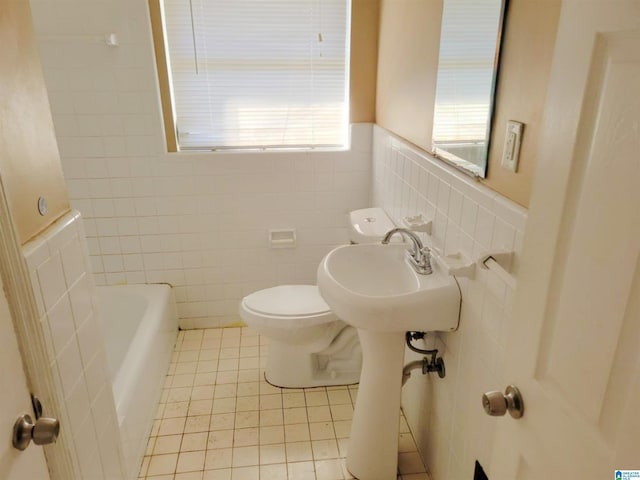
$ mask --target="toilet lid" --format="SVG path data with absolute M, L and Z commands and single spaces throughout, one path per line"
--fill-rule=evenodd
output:
M 276 316 L 305 316 L 318 315 L 329 312 L 330 308 L 320 294 L 317 286 L 313 285 L 282 285 L 275 287 L 266 289 L 255 292 L 245 297 L 244 304 L 252 310 L 258 313 Z

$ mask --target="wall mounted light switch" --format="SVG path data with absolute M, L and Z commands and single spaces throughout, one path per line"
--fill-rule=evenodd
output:
M 508 121 L 501 166 L 506 169 L 513 172 L 517 172 L 522 133 L 523 132 L 524 124 L 520 122 L 512 121 Z

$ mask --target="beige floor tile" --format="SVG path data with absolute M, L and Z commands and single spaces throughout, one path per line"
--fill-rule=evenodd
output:
M 192 400 L 189 405 L 188 411 L 188 415 L 191 416 L 208 415 L 212 413 L 212 409 L 213 401 L 212 399 L 207 399 L 205 400 Z
M 255 345 L 256 346 L 242 346 L 240 348 L 240 358 L 260 357 L 259 356 L 260 354 L 259 350 L 259 346 Z M 243 341 L 241 344 L 242 345 Z
M 219 368 L 219 360 L 200 360 L 197 365 L 196 372 L 199 373 L 204 373 L 217 372 Z
M 250 382 L 242 382 L 237 384 L 237 396 L 241 397 L 242 396 L 255 396 L 259 395 L 259 382 L 255 381 Z
M 214 385 L 205 385 L 203 386 L 194 386 L 192 390 L 190 400 L 203 400 L 210 399 L 214 398 Z
M 206 452 L 204 451 L 182 452 L 179 454 L 177 463 L 176 472 L 185 472 L 202 471 L 204 468 L 205 458 Z
M 333 439 L 329 440 L 312 440 L 312 451 L 314 460 L 318 460 L 331 459 L 339 458 L 339 453 L 337 444 L 336 440 Z
M 329 390 L 327 393 L 330 406 L 331 405 L 347 404 L 351 405 L 352 401 L 348 390 L 346 388 L 343 390 Z
M 285 443 L 286 453 L 286 458 L 288 463 L 312 460 L 313 456 L 312 451 L 311 442 L 308 441 L 304 442 Z
M 259 464 L 259 446 L 249 446 L 243 447 L 233 448 L 233 458 L 232 465 L 235 469 L 235 467 L 251 466 Z
M 210 373 L 196 373 L 193 384 L 194 386 L 213 385 L 218 381 L 218 375 L 214 371 Z
M 222 449 L 207 450 L 205 460 L 205 470 L 226 468 L 230 468 L 232 465 L 232 448 L 226 448 Z
M 210 415 L 203 415 L 199 416 L 192 416 L 187 418 L 184 429 L 184 433 L 208 432 L 210 428 Z
M 180 418 L 173 418 L 165 419 L 161 420 L 158 433 L 159 436 L 181 434 L 183 434 L 186 417 Z
M 217 385 L 213 394 L 213 398 L 217 399 L 218 398 L 229 398 L 237 396 L 238 384 L 224 384 L 222 385 Z
M 174 373 L 175 375 L 190 374 L 196 373 L 196 369 L 198 364 L 197 362 L 182 362 L 184 363 L 179 363 L 176 365 Z
M 345 438 L 349 437 L 351 429 L 351 424 L 352 424 L 351 420 L 345 420 L 343 421 L 338 421 L 333 423 L 334 430 L 337 438 Z
M 210 427 L 212 431 L 219 430 L 229 430 L 234 428 L 234 423 L 236 414 L 232 412 L 230 413 L 215 414 L 211 415 L 211 427 Z
M 310 440 L 309 425 L 307 424 L 294 424 L 292 425 L 285 425 L 285 441 L 288 443 L 293 442 L 308 441 Z
M 205 450 L 207 446 L 208 432 L 202 432 L 198 433 L 185 433 L 182 438 L 182 442 L 180 447 L 180 451 L 183 452 Z
M 275 394 L 268 394 L 259 396 L 259 400 L 260 410 L 275 409 L 282 409 L 282 395 L 279 393 Z
M 242 370 L 255 369 L 260 367 L 260 359 L 257 357 L 241 357 L 239 361 L 239 370 Z
M 175 473 L 176 466 L 178 457 L 178 454 L 174 453 L 173 454 L 159 455 L 155 455 L 151 457 L 147 471 L 147 476 L 159 475 L 164 474 L 171 474 Z
M 420 473 L 425 472 L 425 468 L 423 463 L 418 452 L 408 452 L 406 453 L 400 453 L 398 456 L 398 469 L 401 474 L 416 473 Z
M 195 373 L 174 375 L 172 381 L 171 388 L 183 387 L 192 386 L 194 382 L 195 376 Z
M 315 471 L 315 467 L 313 461 L 307 462 L 287 463 L 288 471 L 288 480 L 316 480 Z
M 191 387 L 180 387 L 178 388 L 174 388 L 168 389 L 168 393 L 166 403 L 189 401 L 191 396 Z
M 223 348 L 220 350 L 219 357 L 221 359 L 232 359 L 239 358 L 240 347 L 232 347 L 230 348 Z
M 285 439 L 284 426 L 266 426 L 264 427 L 260 427 L 259 431 L 260 433 L 260 439 L 259 443 L 262 445 L 283 443 Z
M 287 465 L 283 463 L 279 464 L 267 465 L 260 465 L 260 480 L 283 480 L 287 479 Z
M 347 454 L 354 403 L 358 393 L 358 385 L 299 389 L 282 389 L 269 384 L 264 378 L 264 366 L 267 359 L 269 340 L 250 329 L 227 328 L 180 332 L 163 390 L 139 477 L 160 480 L 331 480 L 353 479 L 346 469 L 345 458 Z M 429 480 L 405 418 L 402 412 L 400 416 L 399 459 L 400 480 Z
M 175 480 L 202 480 L 203 471 L 198 471 L 200 472 L 194 472 L 176 473 L 176 476 L 172 478 Z
M 329 404 L 327 394 L 323 389 L 319 391 L 309 391 L 305 392 L 306 400 L 306 404 L 309 408 L 309 406 L 321 406 Z
M 237 380 L 239 383 L 252 382 L 258 382 L 263 379 L 263 372 L 258 369 L 249 369 L 245 370 L 240 370 L 238 373 Z
M 217 349 L 204 349 L 200 351 L 200 356 L 199 354 L 198 360 L 202 361 L 211 360 L 217 360 L 219 357 L 219 350 Z
M 289 424 L 293 424 L 308 423 L 308 417 L 307 415 L 308 409 L 300 407 L 302 408 L 291 408 L 284 410 L 284 423 L 288 425 Z
M 258 427 L 260 424 L 262 412 L 256 411 L 244 411 L 242 412 L 237 412 L 235 415 L 235 428 L 238 429 L 249 428 L 254 427 Z
M 325 460 L 321 460 L 315 461 L 315 466 L 316 476 L 317 480 L 340 480 L 344 479 L 341 461 L 338 459 L 329 459 Z
M 251 466 L 249 467 L 232 468 L 232 480 L 259 480 L 259 475 L 260 475 L 258 466 Z
M 176 480 L 202 480 L 203 478 L 203 471 L 194 471 L 190 472 L 182 473 L 177 473 L 173 479 Z
M 193 350 L 189 351 L 181 351 L 178 356 L 178 362 L 180 363 L 193 362 L 197 362 L 199 355 L 200 352 L 197 350 Z
M 262 465 L 282 463 L 286 463 L 286 453 L 285 444 L 281 443 L 282 444 L 261 445 L 259 446 L 260 464 Z
M 205 470 L 203 476 L 203 480 L 231 480 L 231 468 L 224 468 L 226 469 Z
M 399 435 L 399 446 L 398 451 L 402 453 L 405 452 L 412 452 L 417 450 L 415 443 L 411 434 L 409 433 L 403 433 Z
M 216 384 L 220 384 L 237 383 L 238 381 L 238 370 L 232 370 L 230 371 L 218 371 L 216 374 Z
M 166 436 L 156 437 L 156 440 L 153 453 L 154 455 L 158 455 L 172 453 L 176 453 L 180 451 L 180 447 L 182 438 L 182 435 L 170 435 Z
M 258 445 L 259 441 L 259 428 L 256 427 L 252 428 L 235 429 L 234 433 L 234 439 L 233 446 L 236 447 L 249 446 L 253 446 Z
M 235 413 L 236 409 L 236 399 L 232 397 L 233 398 L 221 398 L 217 399 L 214 397 L 211 414 L 230 413 Z
M 235 409 L 237 412 L 246 411 L 256 411 L 260 409 L 259 398 L 258 396 L 247 396 L 243 397 L 238 397 L 234 399 L 236 404 Z
M 233 446 L 233 430 L 218 430 L 209 432 L 207 445 L 207 449 L 214 449 L 229 448 Z
M 307 407 L 307 411 L 308 417 L 309 422 L 324 422 L 332 420 L 331 414 L 329 406 L 316 406 L 314 407 Z
M 331 414 L 334 421 L 347 420 L 351 420 L 353 416 L 353 406 L 349 403 L 350 404 L 332 405 L 330 406 Z
M 335 438 L 335 434 L 332 422 L 315 422 L 313 423 L 309 423 L 310 436 L 311 440 L 318 440 L 331 439 Z
M 259 423 L 261 427 L 284 425 L 283 410 L 279 409 L 272 409 L 270 410 L 263 410 L 259 412 Z
M 304 393 L 283 393 L 282 396 L 283 408 L 289 408 L 304 407 L 306 406 Z
M 167 403 L 164 409 L 163 418 L 169 418 L 186 417 L 189 406 L 189 401 L 185 401 L 181 402 Z

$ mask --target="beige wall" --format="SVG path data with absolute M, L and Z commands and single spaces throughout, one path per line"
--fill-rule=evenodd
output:
M 398 135 L 423 148 L 430 149 L 439 46 L 442 0 L 382 0 L 381 5 L 376 110 L 376 123 Z
M 494 127 L 487 178 L 483 182 L 491 188 L 523 206 L 528 206 L 538 144 L 539 131 L 560 8 L 560 0 L 510 0 L 503 48 Z M 382 0 L 381 5 L 376 123 L 430 152 L 442 0 Z M 500 165 L 507 119 L 526 123 L 522 145 L 519 171 L 515 174 L 501 169 Z
M 351 27 L 351 53 L 350 76 L 350 115 L 352 123 L 367 122 L 375 122 L 376 78 L 378 59 L 378 37 L 380 10 L 380 0 L 352 0 Z
M 560 9 L 560 0 L 511 0 L 503 48 L 496 107 L 489 156 L 488 175 L 485 181 L 486 185 L 523 206 L 528 206 L 539 143 L 540 130 L 553 52 Z M 516 120 L 526 124 L 521 145 L 519 171 L 515 174 L 500 167 L 503 150 L 507 120 Z
M 44 229 L 62 214 L 70 209 L 65 188 L 48 100 L 39 58 L 36 48 L 28 1 L 23 0 L 0 0 L 0 93 L 0 174 L 20 240 L 23 243 Z M 48 203 L 48 213 L 42 217 L 38 212 L 37 205 L 39 196 L 45 197 Z

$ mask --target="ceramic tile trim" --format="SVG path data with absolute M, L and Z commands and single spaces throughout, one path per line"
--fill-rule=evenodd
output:
M 73 211 L 61 218 L 43 233 L 25 245 L 23 251 L 29 272 L 47 347 L 47 351 L 62 412 L 62 435 L 71 436 L 71 454 L 80 469 L 82 478 L 101 479 L 123 479 L 119 430 L 110 380 L 107 369 L 100 324 L 94 306 L 94 286 L 92 277 L 88 270 L 87 250 L 81 218 L 79 212 Z
M 492 271 L 478 270 L 474 279 L 459 279 L 462 292 L 462 305 L 460 326 L 456 332 L 428 335 L 424 347 L 437 347 L 443 355 L 447 370 L 446 379 L 414 375 L 403 389 L 403 407 L 421 454 L 434 480 L 461 480 L 472 478 L 474 461 L 477 457 L 486 468 L 490 464 L 494 421 L 480 409 L 480 395 L 488 388 L 503 386 L 503 370 L 506 336 L 514 293 L 513 289 Z M 373 137 L 373 167 L 372 190 L 373 204 L 384 208 L 398 225 L 403 217 L 420 213 L 433 220 L 433 234 L 430 238 L 423 234 L 423 240 L 448 254 L 459 252 L 473 260 L 489 249 L 515 250 L 513 273 L 516 278 L 527 215 L 527 211 L 467 176 L 453 169 L 380 127 L 375 126 Z M 407 350 L 406 361 L 421 357 Z

